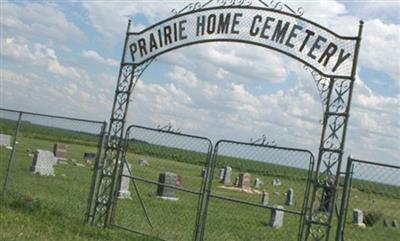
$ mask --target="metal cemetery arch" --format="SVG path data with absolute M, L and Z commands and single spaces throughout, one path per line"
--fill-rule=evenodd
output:
M 323 125 L 316 170 L 314 174 L 310 202 L 305 211 L 304 236 L 299 239 L 314 241 L 324 240 L 328 241 L 331 230 L 347 126 L 363 23 L 360 22 L 358 37 L 343 37 L 330 30 L 302 17 L 302 9 L 294 10 L 287 5 L 280 2 L 271 2 L 244 0 L 211 0 L 191 4 L 179 11 L 174 10 L 176 15 L 137 33 L 130 32 L 130 21 L 128 26 L 109 128 L 109 137 L 100 167 L 101 171 L 97 181 L 94 206 L 89 214 L 91 223 L 106 226 L 110 223 L 112 210 L 116 195 L 117 180 L 122 170 L 118 163 L 124 151 L 123 138 L 130 96 L 140 76 L 156 57 L 170 51 L 189 45 L 208 42 L 240 42 L 259 46 L 275 50 L 303 63 L 311 73 L 318 87 L 324 109 Z

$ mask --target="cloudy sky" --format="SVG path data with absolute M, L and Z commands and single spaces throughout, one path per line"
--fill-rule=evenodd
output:
M 129 111 L 129 122 L 152 127 L 169 123 L 185 132 L 209 137 L 214 141 L 224 138 L 247 141 L 265 134 L 280 145 L 306 148 L 316 153 L 319 147 L 322 113 L 320 98 L 312 77 L 300 63 L 276 52 L 258 47 L 231 43 L 211 43 L 184 48 L 165 54 L 149 67 L 140 80 L 134 93 Z M 133 20 L 133 30 L 139 30 L 172 15 L 171 9 L 184 7 L 189 1 L 130 1 L 17 1 L 1 1 L 1 25 L 0 107 L 108 121 L 110 114 L 125 32 L 128 18 Z M 304 7 L 304 17 L 318 22 L 342 35 L 356 36 L 359 20 L 365 20 L 365 25 L 346 145 L 346 155 L 350 153 L 355 157 L 381 162 L 400 164 L 400 36 L 400 5 L 398 1 L 285 1 L 292 7 Z

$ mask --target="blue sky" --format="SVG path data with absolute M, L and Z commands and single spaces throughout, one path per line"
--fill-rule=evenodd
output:
M 215 140 L 226 138 L 245 141 L 265 134 L 281 145 L 308 148 L 316 154 L 320 138 L 322 111 L 317 90 L 310 74 L 304 70 L 302 64 L 278 53 L 258 47 L 239 44 L 211 43 L 189 47 L 168 53 L 158 58 L 143 75 L 134 94 L 129 112 L 129 122 L 154 127 L 171 123 L 185 132 L 209 137 Z M 171 10 L 185 6 L 189 1 L 131 1 L 1 1 L 1 58 L 0 107 L 101 120 L 108 120 L 110 113 L 128 17 L 132 19 L 134 30 L 139 30 L 172 15 Z M 400 148 L 400 37 L 400 4 L 395 1 L 285 1 L 293 7 L 304 7 L 304 17 L 317 22 L 343 35 L 356 35 L 359 20 L 365 20 L 365 27 L 349 125 L 346 153 L 354 156 L 380 162 L 399 164 Z

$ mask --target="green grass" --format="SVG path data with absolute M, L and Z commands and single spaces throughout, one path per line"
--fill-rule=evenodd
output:
M 29 170 L 32 160 L 27 150 L 43 149 L 52 150 L 54 142 L 68 142 L 69 159 L 75 159 L 82 164 L 83 152 L 96 152 L 96 140 L 84 137 L 83 133 L 63 133 L 64 130 L 54 130 L 59 136 L 44 137 L 45 133 L 33 127 L 22 132 L 19 138 L 6 200 L 1 200 L 0 209 L 0 240 L 118 240 L 154 240 L 114 228 L 106 230 L 85 225 L 83 221 L 86 210 L 92 170 L 90 166 L 82 167 L 71 165 L 56 165 L 56 177 L 46 177 L 32 174 Z M 132 200 L 120 200 L 117 207 L 115 222 L 121 225 L 170 240 L 190 240 L 194 231 L 197 208 L 198 195 L 177 191 L 178 201 L 166 201 L 155 197 L 157 185 L 136 181 L 154 227 L 150 228 L 145 219 L 137 197 L 131 184 Z M 276 231 L 267 225 L 271 210 L 210 198 L 205 236 L 205 240 L 231 241 L 254 240 L 285 241 L 296 240 L 298 229 L 299 216 L 286 213 L 284 228 Z M 400 198 L 392 193 L 399 193 L 400 189 L 393 186 L 360 181 L 356 181 L 352 192 L 345 236 L 347 241 L 394 241 L 400 236 L 400 229 L 383 228 L 383 220 L 373 227 L 360 229 L 351 225 L 351 210 L 358 207 L 364 211 L 378 210 L 389 219 L 400 217 Z M 183 176 L 183 187 L 193 191 L 198 191 L 202 182 L 200 175 L 204 164 L 204 155 L 194 152 L 174 150 L 171 154 L 168 150 L 157 147 L 158 152 L 141 152 L 128 154 L 128 161 L 132 164 L 135 176 L 157 181 L 160 172 L 171 171 Z M 284 194 L 290 186 L 295 190 L 295 205 L 284 208 L 300 212 L 304 195 L 306 172 L 280 166 L 224 156 L 217 160 L 217 166 L 230 165 L 234 168 L 231 180 L 241 171 L 245 170 L 251 173 L 253 178 L 260 177 L 265 183 L 262 189 L 270 193 L 270 203 L 283 205 L 286 198 Z M 260 203 L 260 194 L 250 194 L 223 189 L 217 180 L 218 170 L 216 169 L 211 193 L 255 203 Z M 3 179 L 10 150 L 0 148 L 0 178 Z M 271 182 L 274 177 L 280 177 L 283 185 L 279 187 L 272 187 Z M 144 167 L 137 165 L 140 158 L 149 159 L 150 167 Z M 83 141 L 73 142 L 74 138 L 82 138 Z

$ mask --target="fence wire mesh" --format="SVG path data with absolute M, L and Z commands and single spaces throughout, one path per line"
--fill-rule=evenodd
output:
M 137 126 L 129 126 L 127 133 L 127 152 L 125 156 L 126 163 L 129 163 L 129 171 L 126 164 L 123 171 L 118 196 L 118 202 L 115 208 L 115 215 L 112 226 L 118 227 L 135 232 L 142 233 L 164 240 L 192 240 L 199 226 L 200 212 L 206 177 L 205 173 L 208 167 L 209 159 L 212 148 L 211 142 L 205 138 L 181 134 L 168 131 Z
M 16 135 L 16 144 L 8 148 L 1 147 L 1 179 L 3 183 L 7 179 L 7 185 L 3 185 L 2 189 L 4 205 L 18 212 L 30 212 L 34 215 L 42 215 L 50 217 L 59 216 L 58 222 L 83 222 L 87 211 L 89 194 L 91 189 L 92 171 L 98 160 L 99 145 L 106 123 L 79 119 L 0 109 L 0 133 L 10 135 L 15 135 L 15 128 L 19 123 L 19 129 Z M 15 150 L 15 155 L 10 159 L 10 150 Z M 14 239 L 6 234 L 5 239 L 10 240 Z M 15 118 L 21 114 L 20 122 Z
M 400 166 L 387 165 L 349 158 L 348 169 L 349 171 L 346 175 L 350 175 L 349 181 L 348 196 L 347 214 L 345 221 L 345 225 L 343 241 L 373 241 L 377 240 L 382 241 L 390 241 L 399 240 L 400 234 Z
M 307 200 L 314 161 L 312 153 L 302 150 L 227 141 L 220 141 L 216 146 L 216 155 L 213 161 L 212 183 L 205 228 L 204 240 L 224 240 L 229 241 L 238 240 L 269 240 L 274 241 L 297 240 L 299 232 L 299 227 L 303 222 L 303 212 Z M 271 216 L 278 209 L 275 221 L 271 221 Z M 280 214 L 284 215 L 283 221 L 279 219 Z

